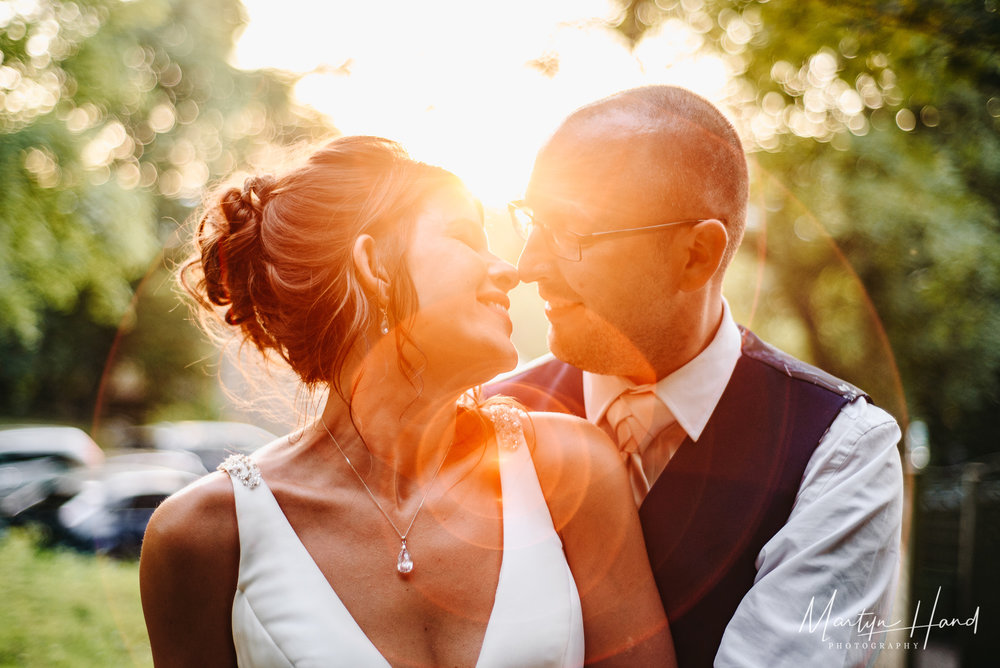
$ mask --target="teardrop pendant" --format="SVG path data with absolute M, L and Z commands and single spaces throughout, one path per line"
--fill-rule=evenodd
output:
M 413 570 L 414 564 L 406 546 L 406 542 L 404 539 L 401 543 L 401 548 L 397 560 L 397 570 L 402 575 L 407 575 Z

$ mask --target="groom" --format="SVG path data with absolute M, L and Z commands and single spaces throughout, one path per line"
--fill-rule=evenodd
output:
M 897 423 L 858 389 L 772 347 L 735 323 L 722 293 L 723 275 L 742 239 L 747 214 L 748 180 L 745 156 L 736 131 L 715 107 L 690 92 L 676 87 L 656 86 L 626 91 L 577 110 L 557 130 L 537 156 L 524 201 L 511 203 L 511 215 L 526 241 L 518 266 L 523 281 L 537 282 L 549 322 L 550 355 L 488 388 L 488 393 L 512 395 L 533 409 L 575 413 L 604 428 L 618 444 L 630 473 L 650 559 L 673 632 L 680 666 L 844 666 L 870 663 L 883 634 L 859 637 L 856 620 L 889 620 L 898 565 L 902 499 Z

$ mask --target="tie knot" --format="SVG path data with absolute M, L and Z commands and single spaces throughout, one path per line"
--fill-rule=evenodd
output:
M 657 433 L 673 419 L 669 410 L 649 387 L 639 390 L 633 389 L 627 390 L 614 400 L 608 408 L 606 415 L 607 422 L 622 452 L 629 453 L 641 452 Z
M 621 452 L 631 454 L 639 452 L 639 442 L 637 436 L 644 433 L 644 429 L 637 419 L 631 415 L 626 415 L 615 424 L 613 426 L 617 442 Z

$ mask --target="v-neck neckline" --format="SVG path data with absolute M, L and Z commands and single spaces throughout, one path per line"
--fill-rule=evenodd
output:
M 331 583 L 312 555 L 305 546 L 285 514 L 265 479 L 261 475 L 261 487 L 266 491 L 270 501 L 282 518 L 282 526 L 290 534 L 298 560 L 304 563 L 309 562 L 307 567 L 326 582 L 330 597 L 330 604 L 335 610 L 350 619 L 358 633 L 365 638 L 372 651 L 376 653 L 387 666 L 392 666 L 358 622 L 339 596 Z M 498 465 L 501 487 L 501 563 L 489 618 L 481 638 L 479 651 L 477 657 L 476 666 L 480 665 L 487 637 L 493 624 L 501 595 L 507 590 L 505 572 L 506 561 L 504 548 L 507 519 L 507 504 L 503 503 L 503 456 L 498 443 L 494 445 L 498 451 Z

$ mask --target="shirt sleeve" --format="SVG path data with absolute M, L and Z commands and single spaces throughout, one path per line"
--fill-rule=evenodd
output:
M 820 667 L 872 665 L 887 626 L 895 621 L 890 616 L 899 569 L 903 486 L 901 460 L 896 446 L 901 432 L 891 416 L 860 397 L 843 408 L 819 443 L 804 472 L 802 482 L 787 523 L 766 543 L 756 558 L 757 576 L 725 630 L 715 662 L 715 666 L 800 666 Z

